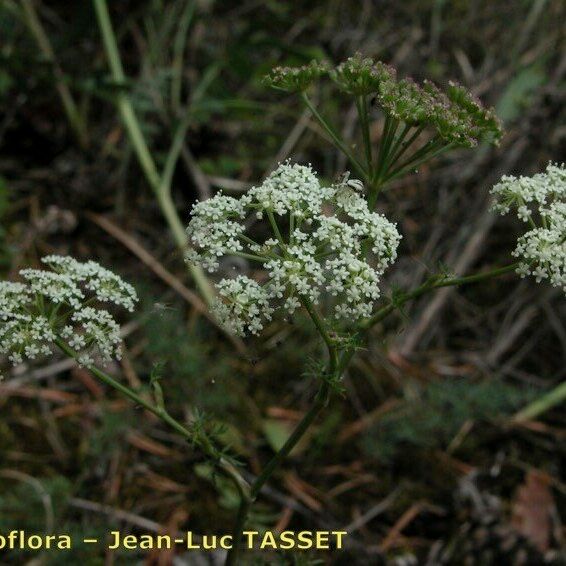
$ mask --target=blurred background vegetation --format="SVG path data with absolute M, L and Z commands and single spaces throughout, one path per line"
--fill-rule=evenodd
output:
M 224 426 L 220 433 L 253 477 L 309 404 L 314 385 L 307 368 L 322 353 L 309 325 L 303 319 L 273 323 L 263 338 L 235 345 L 202 314 L 191 278 L 118 111 L 120 100 L 131 100 L 157 171 L 167 171 L 173 206 L 185 224 L 192 202 L 221 190 L 238 195 L 284 158 L 311 163 L 329 181 L 347 166 L 295 98 L 264 89 L 260 77 L 274 65 L 303 64 L 314 58 L 337 62 L 358 51 L 395 65 L 400 73 L 443 83 L 456 79 L 497 110 L 507 130 L 500 148 L 453 152 L 397 183 L 381 203 L 381 211 L 397 222 L 404 236 L 401 260 L 392 271 L 387 286 L 413 287 L 441 266 L 460 274 L 508 263 L 518 227 L 512 219 L 497 219 L 488 212 L 488 190 L 502 174 L 540 172 L 549 160 L 563 160 L 566 150 L 564 25 L 566 5 L 559 0 L 425 0 L 233 1 L 191 0 L 110 2 L 110 8 L 126 79 L 112 76 L 91 2 L 1 0 L 0 5 L 0 270 L 6 278 L 50 252 L 95 259 L 135 284 L 144 299 L 137 315 L 125 322 L 126 356 L 111 371 L 134 386 L 146 386 L 152 371 L 159 371 L 172 412 L 189 420 L 201 409 Z M 261 498 L 251 521 L 256 528 L 348 529 L 347 549 L 332 555 L 259 556 L 256 563 L 415 564 L 563 564 L 566 432 L 563 406 L 519 426 L 509 424 L 510 415 L 563 380 L 566 373 L 566 309 L 559 291 L 511 278 L 426 296 L 376 330 L 344 381 L 345 393 L 334 401 Z M 109 393 L 87 373 L 60 359 L 44 366 L 16 368 L 0 386 L 0 532 L 15 529 L 99 535 L 115 527 L 127 532 L 192 530 L 204 534 L 228 531 L 236 504 L 235 493 L 193 451 L 128 402 Z M 70 554 L 0 552 L 5 564 L 69 564 L 215 564 L 221 555 L 123 554 L 77 545 Z M 315 97 L 353 143 L 357 135 L 355 110 L 323 88 Z

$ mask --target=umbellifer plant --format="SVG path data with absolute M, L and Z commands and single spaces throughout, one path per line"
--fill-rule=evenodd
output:
M 241 273 L 217 282 L 213 311 L 220 322 L 236 335 L 260 334 L 266 323 L 276 316 L 286 317 L 303 308 L 327 349 L 317 376 L 318 390 L 310 407 L 280 450 L 275 454 L 252 483 L 247 481 L 236 463 L 199 421 L 185 425 L 168 412 L 159 380 L 152 377 L 153 395 L 151 399 L 103 371 L 97 364 L 120 357 L 119 326 L 105 306 L 109 304 L 133 310 L 137 298 L 134 288 L 91 260 L 83 264 L 69 257 L 49 256 L 42 259 L 48 270 L 23 269 L 18 282 L 0 282 L 0 351 L 16 364 L 50 354 L 56 347 L 106 383 L 152 413 L 199 448 L 236 485 L 241 501 L 226 564 L 238 564 L 242 535 L 251 507 L 266 483 L 329 401 L 357 350 L 363 346 L 367 331 L 407 302 L 438 288 L 472 283 L 515 272 L 521 276 L 531 275 L 566 291 L 566 169 L 550 163 L 545 172 L 529 178 L 504 177 L 493 189 L 495 210 L 504 214 L 513 211 L 530 227 L 519 239 L 513 254 L 518 261 L 493 270 L 456 278 L 445 271 L 431 276 L 419 287 L 382 297 L 382 281 L 385 271 L 394 264 L 401 236 L 395 224 L 375 210 L 379 195 L 394 179 L 413 171 L 422 163 L 454 147 L 470 147 L 482 142 L 498 143 L 502 131 L 492 110 L 487 110 L 464 89 L 451 83 L 445 92 L 429 82 L 420 85 L 408 79 L 397 79 L 394 69 L 357 55 L 332 70 L 316 62 L 298 69 L 276 68 L 267 79 L 273 87 L 299 93 L 332 142 L 349 158 L 354 174 L 347 173 L 334 183 L 324 184 L 310 166 L 283 162 L 263 182 L 239 198 L 219 194 L 194 205 L 187 231 L 187 261 L 214 273 L 225 255 L 239 256 L 258 267 L 263 276 L 257 280 Z M 362 154 L 357 156 L 313 105 L 307 91 L 327 74 L 341 91 L 354 98 L 361 128 Z M 379 111 L 383 126 L 376 149 L 370 136 L 370 122 Z

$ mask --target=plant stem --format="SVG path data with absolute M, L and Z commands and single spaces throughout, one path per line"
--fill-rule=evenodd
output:
M 279 242 L 283 250 L 285 247 L 285 241 L 278 226 L 277 222 L 272 211 L 268 210 L 266 213 L 274 234 Z
M 389 168 L 396 162 L 397 158 L 398 151 L 401 144 L 403 143 L 411 128 L 411 125 L 405 124 L 401 132 L 392 142 L 392 146 L 385 159 L 383 166 L 383 172 L 386 173 Z
M 440 140 L 436 140 L 426 145 L 421 149 L 424 151 L 419 150 L 408 160 L 386 176 L 385 181 L 389 181 L 408 172 L 417 168 L 418 166 L 426 161 L 430 160 L 453 147 L 451 144 L 445 144 Z
M 364 147 L 366 163 L 366 169 L 368 178 L 372 178 L 373 165 L 371 141 L 369 122 L 369 115 L 366 95 L 362 95 L 356 98 L 356 106 L 362 132 L 362 136 Z
M 180 136 L 175 137 L 166 172 L 162 177 L 159 173 L 144 136 L 128 95 L 124 90 L 120 89 L 116 96 L 117 106 L 125 128 L 136 155 L 141 168 L 154 194 L 178 247 L 184 252 L 187 247 L 187 243 L 185 231 L 171 196 L 172 160 L 177 157 L 180 150 Z M 113 80 L 122 87 L 125 82 L 125 75 L 119 53 L 116 39 L 110 18 L 106 0 L 93 0 L 95 10 Z M 206 276 L 200 267 L 190 265 L 189 269 L 197 287 L 206 302 L 210 304 L 214 296 L 211 286 Z M 184 129 L 180 128 L 178 132 L 184 133 Z
M 317 110 L 305 93 L 300 94 L 304 102 L 314 116 L 328 134 L 337 147 L 343 152 L 353 165 L 356 171 L 366 182 L 368 178 L 368 173 L 360 163 L 347 148 L 345 144 L 334 130 Z
M 252 505 L 263 487 L 283 460 L 293 449 L 301 439 L 318 415 L 328 402 L 331 390 L 331 382 L 339 377 L 345 369 L 345 365 L 339 363 L 339 357 L 334 343 L 328 333 L 323 321 L 310 301 L 306 297 L 301 297 L 301 301 L 327 346 L 329 355 L 328 370 L 322 378 L 322 382 L 311 407 L 301 420 L 283 446 L 271 459 L 256 479 L 251 485 L 249 492 L 249 497 L 241 499 L 232 538 L 232 547 L 228 553 L 225 565 L 230 566 L 237 565 L 241 548 L 241 538 Z
M 382 135 L 380 139 L 376 166 L 371 176 L 368 181 L 368 207 L 373 211 L 377 202 L 378 195 L 382 189 L 385 182 L 384 175 L 385 175 L 388 158 L 392 151 L 391 146 L 394 140 L 395 133 L 399 125 L 399 121 L 388 114 L 386 114 Z M 367 244 L 364 248 L 367 253 Z
M 386 158 L 389 153 L 391 142 L 398 125 L 398 120 L 392 117 L 388 114 L 386 114 L 384 125 L 380 142 L 377 163 L 375 174 L 374 176 L 375 180 L 379 180 L 382 176 L 384 172 L 384 166 Z
M 520 422 L 534 419 L 541 415 L 548 410 L 566 401 L 566 380 L 538 399 L 529 404 L 513 416 L 513 422 Z
M 240 555 L 242 534 L 252 505 L 264 485 L 269 479 L 282 461 L 294 448 L 314 421 L 320 412 L 326 405 L 329 399 L 330 393 L 330 385 L 329 380 L 325 378 L 316 395 L 313 404 L 294 430 L 283 446 L 272 458 L 267 464 L 261 473 L 252 484 L 250 488 L 250 497 L 241 499 L 233 532 L 232 547 L 228 553 L 225 566 L 233 566 L 239 564 L 238 560 Z
M 260 256 L 243 252 L 233 251 L 231 251 L 231 255 L 232 255 L 253 261 L 259 262 L 263 264 L 267 262 L 269 259 L 268 257 Z
M 338 367 L 338 355 L 335 344 L 330 336 L 322 319 L 311 301 L 305 297 L 300 297 L 301 302 L 307 311 L 310 317 L 324 341 L 328 351 L 329 359 L 329 363 L 332 371 L 335 371 Z
M 173 75 L 171 85 L 171 100 L 174 110 L 177 111 L 181 108 L 181 97 L 184 54 L 189 27 L 193 19 L 196 2 L 191 0 L 187 3 L 180 16 L 180 23 L 173 42 L 173 60 L 172 65 Z
M 404 141 L 399 149 L 388 162 L 388 167 L 389 167 L 398 161 L 419 136 L 422 132 L 424 130 L 424 126 L 418 126 L 408 140 Z
M 249 498 L 249 484 L 232 464 L 223 457 L 218 458 L 217 454 L 206 435 L 196 439 L 194 434 L 182 424 L 175 419 L 161 406 L 153 404 L 142 396 L 93 365 L 87 365 L 86 368 L 96 377 L 106 384 L 155 415 L 161 420 L 186 439 L 190 441 L 195 441 L 198 445 L 209 458 L 214 459 L 215 463 L 223 470 L 226 475 L 232 479 L 238 490 L 242 499 Z M 65 342 L 58 338 L 55 342 L 58 347 L 70 358 L 77 360 L 77 353 Z
M 368 207 L 370 211 L 374 210 L 377 203 L 378 197 L 384 183 L 380 180 L 373 180 L 368 186 Z M 369 248 L 370 242 L 366 241 L 363 245 L 364 256 L 366 255 Z
M 407 292 L 379 310 L 371 317 L 360 324 L 360 329 L 366 330 L 370 328 L 385 318 L 394 311 L 409 301 L 419 297 L 429 292 L 434 289 L 451 286 L 456 286 L 473 283 L 499 276 L 516 270 L 520 263 L 515 263 L 489 271 L 462 277 L 444 278 L 436 276 L 430 278 L 424 284 L 409 292 Z

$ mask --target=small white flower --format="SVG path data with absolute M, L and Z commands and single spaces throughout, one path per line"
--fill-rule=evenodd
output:
M 519 177 L 505 176 L 491 191 L 495 198 L 494 210 L 504 214 L 515 208 L 520 219 L 531 224 L 533 228 L 518 238 L 516 249 L 511 254 L 521 260 L 517 273 L 522 277 L 533 275 L 538 283 L 546 279 L 554 286 L 563 289 L 566 294 L 566 170 L 564 166 L 550 163 L 544 173 L 537 174 L 532 177 Z
M 187 229 L 188 242 L 193 248 L 187 253 L 186 260 L 191 263 L 199 264 L 211 272 L 218 268 L 218 258 L 228 253 L 236 252 L 242 250 L 242 244 L 239 239 L 245 228 L 240 222 L 245 216 L 244 203 L 220 193 L 210 199 L 196 203 L 192 210 L 192 219 Z
M 51 267 L 60 277 L 69 279 L 77 286 L 84 285 L 85 289 L 92 292 L 100 302 L 112 303 L 132 311 L 138 299 L 134 288 L 117 275 L 92 261 L 81 263 L 70 257 L 51 255 L 42 258 L 42 262 Z
M 223 279 L 217 284 L 218 296 L 211 307 L 220 322 L 227 328 L 236 334 L 243 336 L 248 333 L 257 334 L 263 329 L 265 320 L 270 320 L 273 311 L 269 303 L 269 296 L 265 289 L 253 280 L 243 275 L 240 275 L 233 279 Z
M 24 269 L 20 271 L 20 276 L 27 280 L 31 294 L 41 295 L 53 302 L 57 304 L 67 304 L 74 307 L 79 306 L 84 298 L 84 295 L 77 282 L 74 278 L 67 274 L 63 273 L 57 273 L 34 269 Z
M 6 354 L 11 362 L 15 364 L 49 355 L 58 339 L 64 340 L 78 355 L 82 363 L 89 365 L 95 358 L 105 363 L 111 360 L 120 358 L 120 341 L 119 326 L 109 312 L 101 308 L 94 308 L 94 304 L 110 303 L 132 310 L 137 299 L 135 289 L 115 274 L 92 261 L 81 263 L 72 258 L 52 255 L 41 259 L 52 271 L 32 269 L 21 270 L 20 275 L 24 282 L 0 282 L 0 354 Z
M 380 296 L 379 286 L 380 274 L 366 262 L 345 251 L 337 257 L 326 262 L 326 267 L 331 275 L 328 279 L 326 289 L 332 296 L 339 296 L 343 299 L 338 302 L 335 308 L 335 314 L 337 318 L 357 319 L 368 317 L 372 312 L 374 303 Z
M 395 225 L 379 214 L 370 211 L 363 195 L 363 184 L 347 174 L 335 185 L 323 186 L 310 166 L 283 163 L 259 185 L 238 200 L 220 195 L 193 207 L 192 216 L 187 232 L 193 250 L 187 254 L 187 260 L 213 270 L 218 268 L 220 256 L 232 253 L 260 262 L 266 271 L 267 279 L 263 286 L 241 276 L 233 280 L 224 280 L 218 285 L 219 297 L 215 309 L 220 319 L 237 334 L 261 331 L 264 317 L 267 321 L 278 307 L 290 315 L 304 303 L 318 304 L 324 291 L 334 298 L 334 314 L 351 322 L 370 314 L 379 295 L 380 276 L 394 262 L 401 237 Z M 256 241 L 246 234 L 246 218 L 263 218 L 271 233 L 264 241 Z M 254 302 L 245 300 L 252 291 L 255 297 Z
M 563 165 L 549 163 L 544 173 L 539 173 L 531 177 L 517 177 L 505 175 L 492 189 L 491 194 L 496 198 L 492 209 L 505 215 L 513 208 L 524 207 L 528 205 L 540 208 L 545 206 L 549 202 L 553 200 L 564 200 L 566 196 L 566 171 Z M 523 216 L 527 214 L 523 208 Z

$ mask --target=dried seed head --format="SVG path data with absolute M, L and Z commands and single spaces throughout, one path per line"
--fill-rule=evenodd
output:
M 457 146 L 472 147 L 483 141 L 498 144 L 502 135 L 501 125 L 493 109 L 487 109 L 462 86 L 450 83 L 445 94 L 432 81 L 425 80 L 422 86 L 410 79 L 402 79 L 396 82 L 386 81 L 381 84 L 377 102 L 387 113 L 411 126 L 429 126 L 435 129 L 440 137 L 447 143 Z
M 364 58 L 360 53 L 356 53 L 355 55 L 337 66 L 334 70 L 330 72 L 330 75 L 342 91 L 355 95 L 367 95 L 379 92 L 381 83 L 388 82 L 394 82 L 396 74 L 395 69 L 381 62 L 375 62 L 370 58 Z
M 302 92 L 306 90 L 322 75 L 328 72 L 328 66 L 323 62 L 313 61 L 306 65 L 298 67 L 275 67 L 268 75 L 264 77 L 264 83 L 267 85 L 277 89 L 289 92 Z

